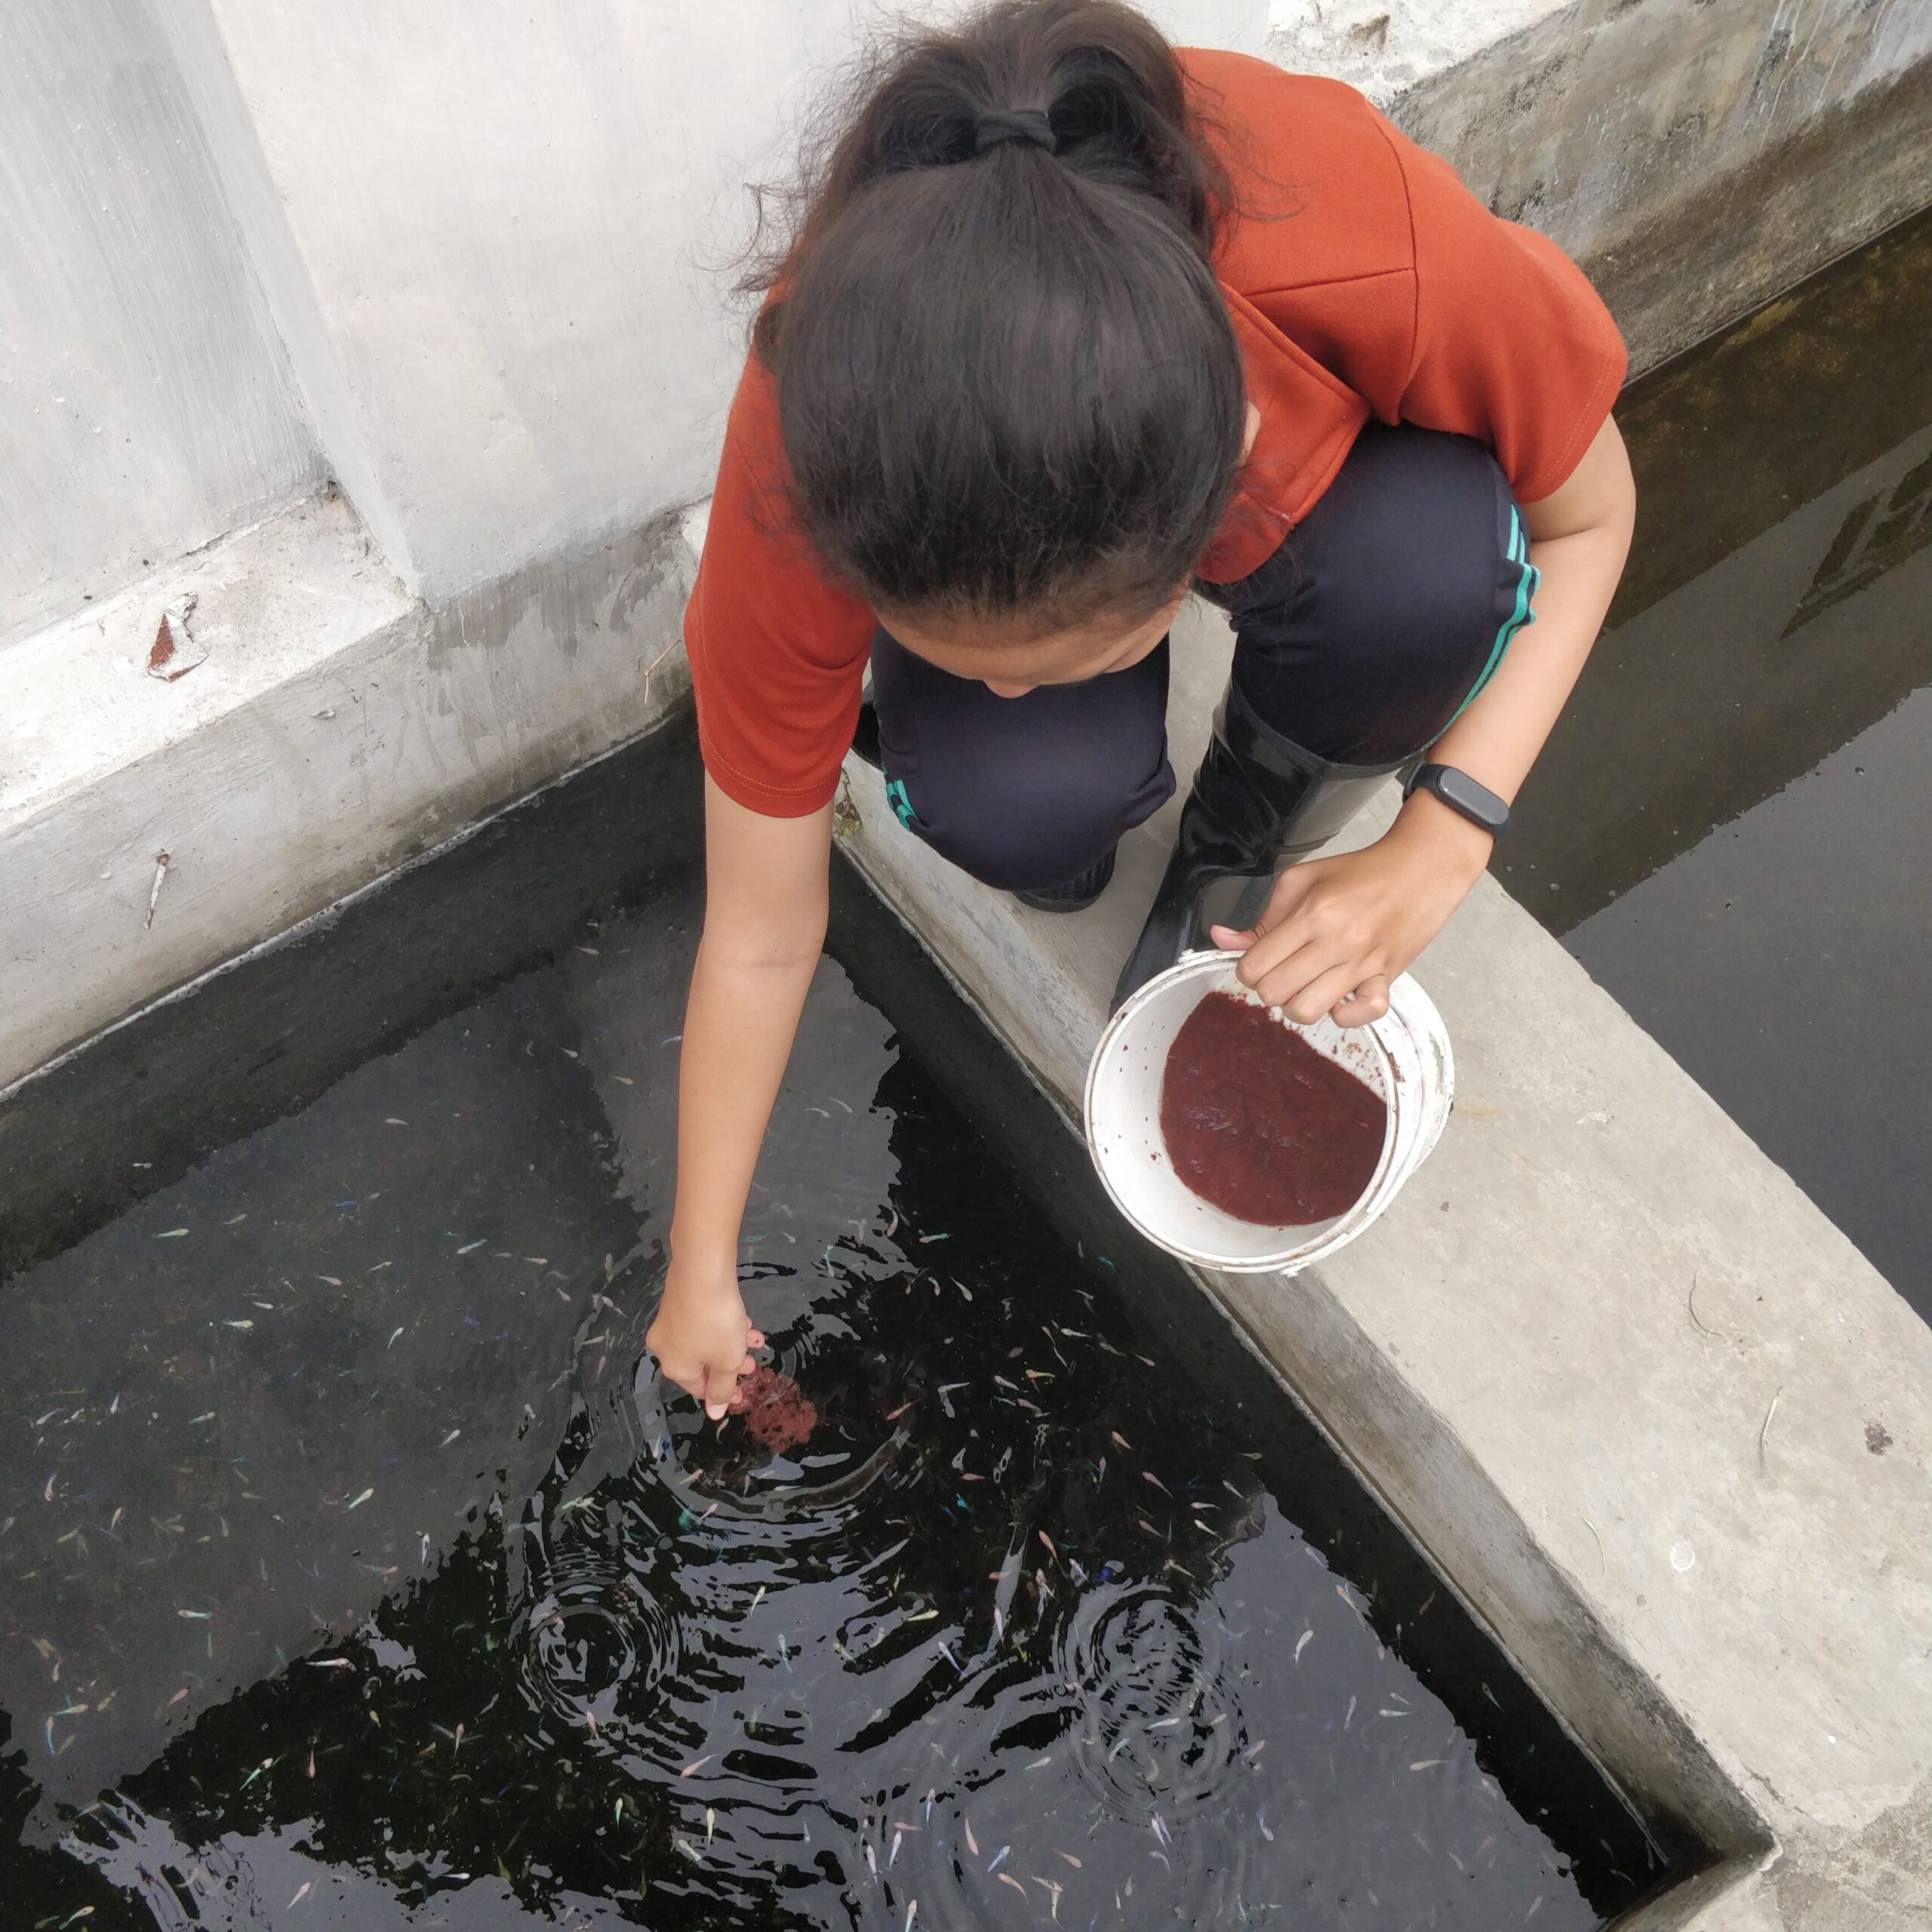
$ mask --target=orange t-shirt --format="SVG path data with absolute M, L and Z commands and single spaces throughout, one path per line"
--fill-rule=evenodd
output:
M 1324 493 L 1369 418 L 1469 435 L 1491 447 L 1520 502 L 1546 497 L 1567 478 L 1607 415 L 1626 367 L 1617 327 L 1585 277 L 1551 242 L 1485 211 L 1445 163 L 1411 143 L 1350 88 L 1226 52 L 1182 50 L 1183 70 L 1213 122 L 1241 212 L 1223 228 L 1214 259 L 1261 426 L 1227 515 L 1196 574 L 1210 582 L 1231 582 L 1257 569 Z M 703 755 L 713 780 L 740 804 L 768 817 L 802 817 L 829 802 L 852 736 L 875 620 L 864 602 L 834 583 L 792 525 L 774 379 L 753 355 L 733 401 L 700 568 L 685 620 Z

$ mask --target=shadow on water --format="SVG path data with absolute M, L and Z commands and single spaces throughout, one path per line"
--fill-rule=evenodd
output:
M 1498 858 L 1497 875 L 1850 1236 L 1923 1315 L 1932 1315 L 1932 1192 L 1923 1185 L 1924 1148 L 1932 1141 L 1932 1014 L 1921 970 L 1932 946 L 1932 216 L 1921 217 L 1630 388 L 1618 410 L 1639 481 L 1639 521 L 1630 568 L 1592 665 L 1528 785 Z
M 637 854 L 598 839 L 631 786 L 620 761 L 500 832 L 490 863 L 461 854 L 99 1048 L 8 1104 L 0 1155 L 57 1177 L 64 1247 L 17 1222 L 0 1305 L 0 1887 L 11 1927 L 429 1926 L 890 1927 L 1115 1924 L 1594 1927 L 1659 1881 L 1663 1854 L 1445 1589 L 1187 1282 L 1112 1224 L 1067 1136 L 1029 1161 L 1051 1223 L 885 1017 L 829 959 L 820 967 L 746 1224 L 747 1299 L 815 1414 L 807 1441 L 774 1455 L 662 1388 L 641 1345 L 662 1275 L 679 1003 L 696 921 L 689 878 L 671 866 L 626 911 L 565 894 L 552 909 L 568 940 L 535 965 L 498 934 L 499 964 L 528 968 L 463 1004 L 447 980 L 451 934 L 485 931 L 501 879 L 570 870 L 637 881 Z M 931 968 L 842 881 L 835 942 L 862 983 L 903 994 Z M 309 1017 L 360 1005 L 362 1032 L 396 1050 L 326 1067 Z M 1016 1158 L 1032 1094 L 1009 1069 L 995 1137 Z M 939 1054 L 1004 1066 L 955 1007 Z M 168 1118 L 109 1107 L 130 1081 L 166 1103 Z M 1104 1247 L 1063 1233 L 1072 1197 Z M 652 753 L 689 761 L 688 732 Z

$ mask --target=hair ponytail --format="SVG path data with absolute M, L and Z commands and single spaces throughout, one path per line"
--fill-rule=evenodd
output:
M 1230 192 L 1169 45 L 1146 18 L 1115 0 L 1003 0 L 948 30 L 911 34 L 881 49 L 860 74 L 852 107 L 801 192 L 796 231 L 743 285 L 769 294 L 754 340 L 777 377 L 781 426 L 804 523 L 830 563 L 875 600 L 905 609 L 1033 619 L 1040 630 L 1163 598 L 1185 580 L 1220 518 L 1238 461 L 1244 410 L 1238 355 L 1209 258 Z

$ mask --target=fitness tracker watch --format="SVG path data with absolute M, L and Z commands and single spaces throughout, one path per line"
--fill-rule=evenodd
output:
M 1418 788 L 1427 790 L 1454 811 L 1494 835 L 1500 834 L 1509 822 L 1509 808 L 1500 797 L 1459 769 L 1439 764 L 1424 763 L 1414 771 L 1403 788 L 1405 801 Z

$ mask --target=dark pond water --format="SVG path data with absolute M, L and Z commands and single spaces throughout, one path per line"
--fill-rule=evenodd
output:
M 86 1108 L 35 1098 L 35 1171 L 66 1163 L 72 1244 L 41 1255 L 19 1224 L 0 1303 L 0 1890 L 8 1927 L 1594 1927 L 1657 1881 L 1654 1844 L 1426 1567 L 1184 1281 L 1132 1251 L 1054 1226 L 837 964 L 822 965 L 746 1225 L 747 1297 L 817 1417 L 802 1447 L 774 1458 L 660 1386 L 641 1344 L 662 1272 L 678 1008 L 695 915 L 687 888 L 577 929 L 551 960 L 435 1018 L 401 1046 L 325 1080 L 293 1112 L 195 1153 L 164 1115 L 118 1111 L 107 1062 Z M 128 1091 L 245 1091 L 293 1077 L 266 1046 L 245 974 L 125 1045 Z M 423 952 L 416 935 L 312 947 L 275 1035 L 296 1060 L 309 1028 L 377 1026 L 388 961 Z M 506 860 L 430 935 L 485 928 L 515 865 Z M 1071 1199 L 1050 1170 L 1079 1150 L 1054 1126 L 1032 1179 Z M 855 961 L 894 986 L 912 974 L 860 937 Z M 949 1051 L 990 1066 L 959 1014 Z
M 1638 475 L 1641 516 L 1629 572 L 1590 669 L 1525 792 L 1497 865 L 1498 875 L 1846 1232 L 1922 1315 L 1932 1320 L 1932 1003 L 1924 985 L 1932 928 L 1932 223 L 1923 217 L 1632 389 L 1618 408 Z

